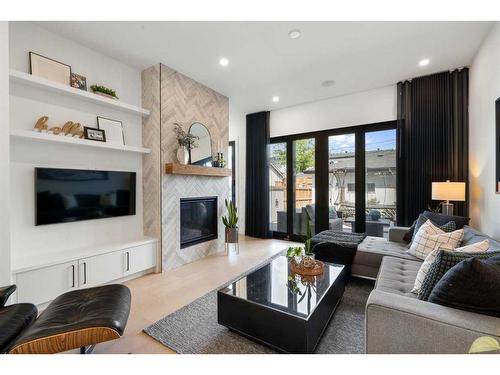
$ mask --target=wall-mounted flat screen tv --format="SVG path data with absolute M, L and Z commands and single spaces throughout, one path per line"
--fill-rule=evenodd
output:
M 131 215 L 136 215 L 136 172 L 130 172 L 44 168 L 35 168 L 35 183 L 36 203 L 35 224 L 40 225 L 71 222 Z

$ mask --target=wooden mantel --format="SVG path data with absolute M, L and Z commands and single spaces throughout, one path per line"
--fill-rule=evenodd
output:
M 173 163 L 167 163 L 165 166 L 165 170 L 166 174 L 189 175 L 203 176 L 220 177 L 228 177 L 232 175 L 232 169 L 223 168 L 209 167 L 194 165 L 188 165 Z

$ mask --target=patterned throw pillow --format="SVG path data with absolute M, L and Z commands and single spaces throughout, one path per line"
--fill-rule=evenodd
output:
M 440 250 L 437 255 L 422 283 L 420 291 L 418 295 L 418 299 L 427 301 L 434 287 L 448 270 L 463 260 L 473 257 L 480 259 L 487 259 L 500 253 L 495 251 L 479 253 L 467 253 L 452 251 Z
M 438 224 L 434 221 L 428 218 L 422 214 L 421 213 L 415 223 L 414 230 L 411 241 L 409 242 L 413 241 L 413 240 L 415 236 L 418 232 L 422 225 L 428 221 L 445 232 L 451 232 L 456 230 L 457 229 L 456 223 L 453 221 L 449 221 L 445 223 L 440 225 Z
M 428 219 L 420 228 L 415 236 L 410 248 L 407 252 L 411 255 L 423 260 L 426 258 L 429 253 L 438 248 L 452 250 L 459 246 L 463 237 L 463 229 L 457 230 L 449 233 L 445 232 L 433 224 Z
M 420 292 L 421 287 L 426 275 L 427 275 L 431 266 L 434 262 L 440 249 L 435 249 L 426 257 L 419 270 L 416 278 L 414 286 L 411 292 L 417 294 Z M 479 253 L 486 252 L 489 247 L 489 242 L 490 241 L 486 240 L 481 242 L 459 248 L 454 249 L 453 251 L 463 253 Z

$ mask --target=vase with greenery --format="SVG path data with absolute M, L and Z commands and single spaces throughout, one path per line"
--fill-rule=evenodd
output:
M 233 202 L 226 199 L 225 201 L 225 205 L 227 209 L 227 216 L 222 216 L 222 220 L 225 227 L 225 240 L 226 244 L 238 244 L 238 229 L 237 225 L 238 219 L 237 209 Z
M 197 141 L 199 137 L 190 133 L 185 131 L 180 124 L 174 122 L 174 131 L 178 143 L 178 147 L 176 155 L 178 162 L 182 164 L 188 164 L 189 160 L 190 150 L 197 147 Z

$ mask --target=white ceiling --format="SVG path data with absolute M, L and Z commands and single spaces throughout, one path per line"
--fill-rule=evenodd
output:
M 486 22 L 40 22 L 43 27 L 124 62 L 142 69 L 161 62 L 229 97 L 231 104 L 247 113 L 262 110 L 276 109 L 303 103 L 394 84 L 401 80 L 440 71 L 468 65 L 493 24 Z M 292 40 L 288 36 L 288 31 L 300 28 L 301 38 Z M 226 69 L 217 64 L 221 57 L 227 57 L 230 62 Z M 430 64 L 423 68 L 417 65 L 422 58 L 430 58 Z M 324 88 L 320 83 L 326 80 L 334 80 L 336 85 Z M 272 103 L 271 98 L 276 95 L 280 97 L 280 103 Z

